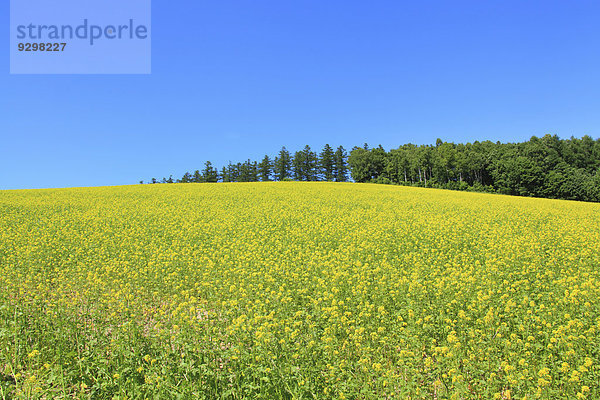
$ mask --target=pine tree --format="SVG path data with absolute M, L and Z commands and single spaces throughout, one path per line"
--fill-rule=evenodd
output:
M 294 176 L 294 180 L 299 181 L 304 180 L 305 176 L 305 162 L 304 157 L 305 155 L 303 151 L 295 151 L 292 161 L 293 172 Z
M 334 167 L 335 163 L 333 150 L 328 143 L 326 144 L 323 149 L 320 155 L 319 162 L 319 169 L 325 181 L 334 181 Z
M 348 182 L 348 174 L 347 153 L 343 146 L 339 146 L 336 151 L 334 155 L 334 176 L 336 182 Z
M 272 163 L 268 155 L 265 155 L 265 156 L 259 165 L 259 174 L 261 181 L 269 181 L 271 180 L 272 168 Z
M 223 166 L 220 175 L 220 180 L 223 182 L 230 182 L 230 179 L 227 167 Z
M 245 165 L 239 162 L 235 164 L 236 176 L 236 181 L 239 182 L 246 182 L 247 180 L 247 173 Z
M 231 161 L 228 164 L 227 169 L 227 173 L 229 181 L 230 182 L 238 182 L 239 175 L 239 171 L 236 166 L 237 165 L 232 164 Z
M 283 146 L 275 160 L 274 165 L 274 174 L 276 179 L 280 181 L 290 177 L 291 175 L 292 163 L 292 159 L 290 154 L 288 150 Z
M 181 179 L 181 183 L 187 183 L 192 182 L 192 175 L 188 172 L 186 172 Z
M 316 153 L 312 151 L 310 146 L 306 145 L 302 152 L 304 153 L 304 176 L 306 181 L 316 181 L 318 173 L 318 158 Z
M 218 180 L 218 174 L 217 170 L 213 167 L 211 162 L 210 161 L 206 161 L 205 166 L 202 173 L 201 181 L 203 182 L 212 183 L 216 183 Z
M 193 175 L 192 180 L 192 182 L 196 183 L 200 183 L 204 181 L 202 181 L 202 176 L 199 170 L 196 170 Z
M 248 162 L 250 165 L 250 179 L 249 177 L 250 182 L 258 182 L 259 180 L 259 171 L 258 164 L 256 161 L 250 162 L 250 160 L 248 160 Z
M 250 160 L 248 160 L 243 163 L 238 163 L 239 177 L 239 182 L 250 182 L 251 180 L 251 164 Z

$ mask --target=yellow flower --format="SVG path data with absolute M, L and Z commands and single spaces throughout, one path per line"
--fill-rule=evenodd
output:
M 548 380 L 543 378 L 539 378 L 538 381 L 538 385 L 542 387 L 545 386 L 546 386 L 551 382 Z
M 600 215 L 596 204 L 383 185 L 294 182 L 263 182 L 259 183 L 144 185 L 120 187 L 31 191 L 0 191 L 0 305 L 4 339 L 38 326 L 56 343 L 55 358 L 75 361 L 60 366 L 68 376 L 80 376 L 82 369 L 97 370 L 96 361 L 112 354 L 116 371 L 126 371 L 126 353 L 139 355 L 137 371 L 148 385 L 173 385 L 171 376 L 159 381 L 157 360 L 178 364 L 182 373 L 199 379 L 179 382 L 181 392 L 198 391 L 199 398 L 215 396 L 197 382 L 242 380 L 256 383 L 261 394 L 277 383 L 279 372 L 296 378 L 300 393 L 324 392 L 323 397 L 360 398 L 363 387 L 383 398 L 397 397 L 399 388 L 406 388 L 406 398 L 422 398 L 436 391 L 440 397 L 460 398 L 459 388 L 470 388 L 472 398 L 515 397 L 508 386 L 537 397 L 571 385 L 579 397 L 592 397 L 595 389 L 595 346 L 600 340 L 600 323 L 594 320 L 600 297 L 596 268 L 600 246 Z M 53 367 L 38 361 L 49 342 L 40 336 L 39 350 L 16 351 L 14 378 L 35 397 L 53 390 L 45 378 Z M 391 173 L 403 174 L 403 167 L 392 158 L 384 160 Z M 140 384 L 140 397 L 150 397 L 154 389 Z M 489 377 L 489 386 L 476 384 L 476 376 Z M 233 384 L 231 397 L 245 397 Z M 422 383 L 412 388 L 406 382 L 407 377 Z M 35 373 L 38 377 L 27 389 L 28 381 Z M 476 145 L 468 154 L 477 157 Z M 114 373 L 114 382 L 125 376 Z M 80 328 L 73 337 L 64 335 Z
M 39 355 L 39 351 L 38 350 L 34 350 L 28 354 L 28 358 L 33 358 Z

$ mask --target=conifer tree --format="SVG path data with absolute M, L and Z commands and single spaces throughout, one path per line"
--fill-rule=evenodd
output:
M 276 179 L 280 181 L 285 179 L 291 177 L 292 162 L 292 158 L 288 150 L 283 146 L 275 160 L 274 165 L 274 174 Z
M 306 145 L 301 153 L 304 153 L 304 159 L 303 174 L 306 181 L 316 181 L 318 177 L 318 158 L 316 153 L 312 151 L 310 146 Z
M 216 183 L 218 180 L 218 174 L 217 170 L 213 167 L 211 162 L 210 161 L 206 161 L 205 166 L 202 173 L 201 181 L 203 182 L 212 183 Z
M 261 162 L 258 167 L 259 170 L 259 174 L 261 181 L 270 181 L 271 179 L 272 169 L 272 165 L 273 165 L 268 155 L 265 155 L 265 156 Z
M 347 153 L 343 146 L 339 146 L 336 151 L 334 155 L 334 176 L 336 182 L 347 182 L 348 179 Z
M 293 172 L 294 176 L 294 180 L 300 181 L 305 180 L 306 175 L 305 172 L 305 153 L 302 151 L 298 151 L 294 153 L 292 161 Z
M 250 160 L 248 160 L 248 162 L 250 165 L 250 182 L 255 182 L 259 181 L 259 173 L 258 164 L 256 161 L 250 162 Z
M 203 182 L 202 181 L 202 176 L 199 170 L 196 170 L 193 175 L 192 180 L 192 182 L 197 183 Z
M 220 175 L 220 180 L 223 182 L 230 182 L 230 180 L 227 167 L 223 166 Z
M 333 149 L 331 148 L 329 144 L 326 144 L 320 154 L 319 161 L 319 165 L 320 173 L 325 181 L 333 181 L 335 177 L 334 176 L 334 168 L 335 162 Z
M 191 174 L 188 172 L 186 172 L 181 179 L 181 183 L 187 183 L 192 182 L 193 179 Z

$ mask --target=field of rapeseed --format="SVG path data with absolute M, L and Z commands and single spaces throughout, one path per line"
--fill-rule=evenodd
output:
M 374 184 L 284 183 L 149 185 L 122 187 L 0 192 L 0 399 L 38 399 L 65 398 L 336 399 L 600 399 L 600 205 L 584 203 L 378 185 Z

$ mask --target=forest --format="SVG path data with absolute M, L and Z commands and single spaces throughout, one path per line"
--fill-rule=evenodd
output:
M 488 141 L 455 144 L 438 139 L 434 145 L 422 145 L 406 144 L 388 151 L 381 146 L 371 148 L 366 144 L 352 148 L 349 154 L 341 145 L 334 150 L 328 143 L 319 153 L 307 145 L 301 150 L 292 153 L 284 147 L 273 157 L 266 155 L 260 162 L 249 159 L 243 162 L 230 163 L 218 170 L 209 160 L 204 164 L 204 168 L 191 173 L 187 172 L 179 179 L 174 180 L 171 176 L 160 181 L 153 177 L 150 183 L 230 182 L 281 181 L 285 180 L 308 181 L 325 181 L 391 184 L 496 193 L 511 195 L 600 202 L 600 139 L 595 140 L 586 135 L 580 138 L 561 139 L 557 136 L 548 134 L 540 138 L 533 135 L 529 141 L 518 143 L 504 143 Z

